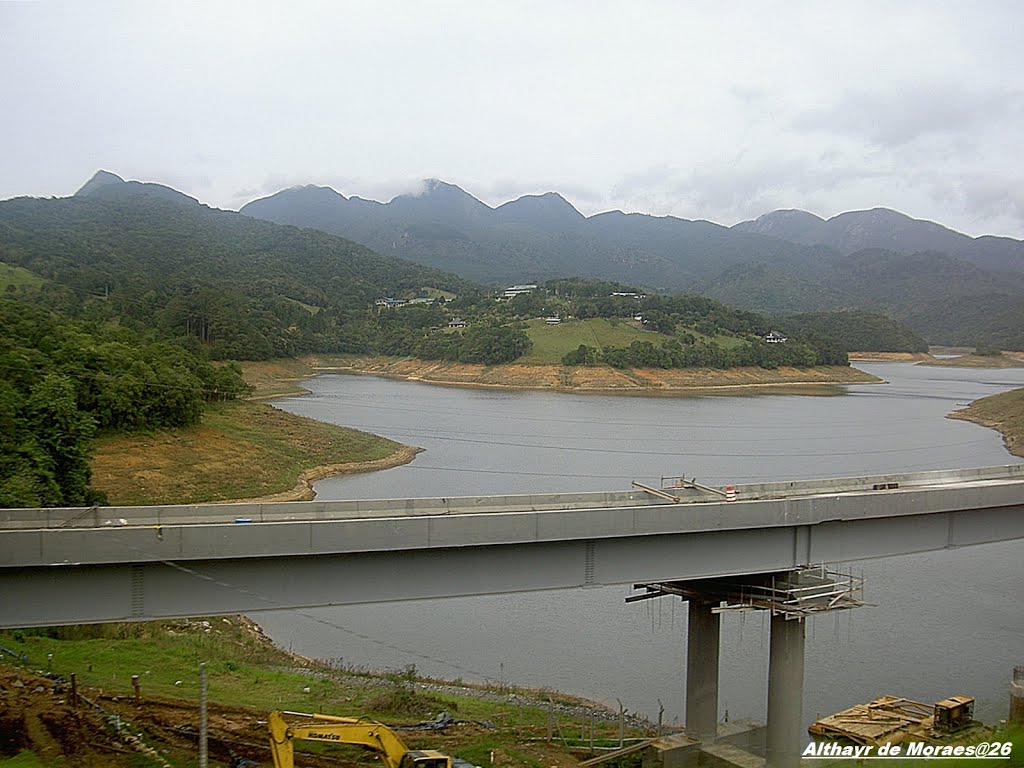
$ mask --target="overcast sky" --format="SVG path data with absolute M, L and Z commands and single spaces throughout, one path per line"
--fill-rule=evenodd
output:
M 779 208 L 801 208 L 825 216 L 883 205 L 966 232 L 1024 237 L 1024 9 L 1023 2 L 864 2 L 662 2 L 314 1 L 184 2 L 0 2 L 0 199 L 21 195 L 69 196 L 100 167 L 127 178 L 166 183 L 211 205 L 232 209 L 288 186 L 311 183 L 382 201 L 415 188 L 418 179 L 437 178 L 456 184 L 493 206 L 527 193 L 559 191 L 586 215 L 615 208 L 731 224 Z

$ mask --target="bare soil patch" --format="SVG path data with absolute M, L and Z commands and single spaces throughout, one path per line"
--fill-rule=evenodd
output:
M 1000 355 L 996 356 L 970 354 L 948 359 L 935 359 L 926 363 L 928 365 L 943 367 L 957 367 L 987 369 L 1003 369 L 1024 367 L 1024 354 L 1016 352 L 1005 352 Z
M 1002 434 L 1007 450 L 1015 456 L 1024 456 L 1024 389 L 1019 389 L 979 399 L 967 407 L 949 414 L 949 418 L 965 420 L 996 430 Z
M 861 361 L 864 362 L 915 362 L 930 363 L 937 359 L 928 353 L 894 352 L 850 352 L 848 356 L 851 362 Z
M 23 750 L 34 752 L 43 764 L 83 768 L 129 768 L 142 764 L 158 766 L 192 764 L 198 753 L 200 719 L 197 701 L 144 697 L 136 704 L 131 696 L 110 695 L 93 688 L 79 687 L 77 701 L 72 698 L 70 681 L 45 677 L 27 670 L 0 666 L 0 758 L 11 757 Z M 210 703 L 207 708 L 208 750 L 212 762 L 229 766 L 238 754 L 265 764 L 270 764 L 265 711 Z M 357 761 L 303 754 L 301 764 L 313 766 L 359 765 Z M 140 755 L 149 759 L 140 764 Z
M 863 352 L 849 353 L 850 361 L 875 362 L 911 362 L 923 365 L 943 367 L 988 368 L 994 369 L 1024 367 L 1024 352 L 1007 351 L 998 356 L 976 355 L 971 352 L 958 351 L 956 357 L 937 357 L 936 354 L 955 354 L 951 351 L 937 349 L 930 353 Z
M 401 358 L 361 357 L 306 358 L 312 370 L 319 372 L 361 373 L 400 379 L 461 386 L 572 391 L 610 392 L 642 394 L 684 394 L 688 392 L 735 388 L 766 387 L 879 382 L 878 378 L 852 367 L 836 366 L 803 369 L 782 367 L 776 369 L 746 368 L 726 369 L 617 369 L 606 366 L 578 366 L 509 364 L 492 366 Z

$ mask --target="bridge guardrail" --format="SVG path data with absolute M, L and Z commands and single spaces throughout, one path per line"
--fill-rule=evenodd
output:
M 624 491 L 488 496 L 289 502 L 249 502 L 176 505 L 9 509 L 0 509 L 0 534 L 6 530 L 194 525 L 216 523 L 241 524 L 490 513 L 668 505 L 675 503 L 640 491 Z M 758 500 L 952 485 L 983 481 L 1024 481 L 1024 463 L 994 467 L 942 470 L 829 479 L 760 483 L 734 486 L 740 500 Z M 720 501 L 717 495 L 692 488 L 671 488 L 672 494 L 681 498 L 682 505 Z

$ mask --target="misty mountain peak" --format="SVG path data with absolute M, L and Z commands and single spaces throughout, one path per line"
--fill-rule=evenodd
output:
M 573 223 L 582 221 L 586 218 L 557 192 L 548 192 L 538 195 L 526 195 L 502 205 L 495 209 L 505 220 L 520 223 L 540 224 Z
M 458 186 L 436 179 L 426 179 L 423 183 L 423 189 L 419 193 L 399 195 L 393 199 L 389 205 L 399 212 L 418 217 L 436 218 L 450 216 L 477 218 L 492 212 L 491 208 Z
M 420 194 L 404 195 L 401 197 L 410 197 L 422 199 L 430 199 L 469 200 L 483 205 L 483 203 L 457 185 L 451 184 L 434 178 L 424 180 L 424 189 Z
M 75 194 L 77 196 L 87 196 L 106 186 L 126 183 L 124 179 L 116 174 L 102 169 L 96 172 Z
M 75 193 L 75 197 L 93 197 L 111 200 L 123 200 L 141 197 L 154 198 L 181 204 L 198 205 L 198 200 L 168 186 L 150 182 L 128 181 L 109 171 L 98 170 L 92 178 Z
M 801 241 L 803 237 L 825 224 L 825 220 L 809 212 L 798 209 L 782 209 L 761 215 L 755 220 L 738 223 L 732 228 L 738 231 L 772 236 L 795 241 Z
M 309 184 L 292 187 L 284 191 L 288 193 L 294 198 L 309 201 L 321 202 L 332 201 L 344 201 L 348 199 L 345 196 L 330 187 Z

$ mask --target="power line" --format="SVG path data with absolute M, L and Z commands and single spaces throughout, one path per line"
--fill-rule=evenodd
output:
M 466 673 L 486 682 L 494 682 L 493 678 L 483 673 L 448 660 L 428 655 L 354 630 L 332 621 L 319 617 L 300 609 L 295 609 L 290 606 L 281 604 L 260 592 L 219 579 L 173 561 L 160 559 L 159 563 L 201 581 L 250 597 L 267 604 L 265 608 L 254 610 L 287 610 L 314 622 L 342 632 L 360 639 L 402 654 L 444 666 L 462 673 Z M 143 549 L 129 546 L 135 553 L 152 557 L 152 553 Z
M 495 430 L 480 431 L 476 430 L 433 429 L 425 427 L 414 428 L 402 427 L 401 433 L 412 437 L 434 439 L 443 439 L 448 435 L 493 435 Z M 573 435 L 573 443 L 582 441 L 586 442 L 614 440 L 621 442 L 632 440 L 645 443 L 678 443 L 687 436 L 655 437 L 645 433 L 634 438 L 612 437 L 605 435 Z M 716 436 L 707 438 L 709 442 L 720 443 L 761 443 L 792 442 L 792 437 L 759 437 L 755 439 L 747 437 L 723 437 Z M 898 432 L 888 433 L 874 431 L 860 435 L 853 435 L 844 431 L 843 436 L 846 440 L 862 438 L 871 439 L 892 438 L 905 436 L 906 430 Z M 391 431 L 390 425 L 353 422 L 346 419 L 345 426 L 362 430 Z M 835 441 L 835 435 L 818 435 L 801 438 L 801 442 L 822 441 Z M 546 437 L 532 433 L 511 433 L 503 430 L 502 435 L 506 437 Z M 707 431 L 718 431 L 718 427 L 708 426 Z M 748 425 L 746 431 L 750 431 L 752 426 Z M 693 432 L 699 430 L 687 430 Z
M 499 418 L 507 418 L 516 422 L 531 422 L 581 424 L 593 424 L 642 428 L 651 427 L 687 429 L 700 428 L 718 430 L 733 430 L 749 432 L 751 424 L 717 424 L 682 421 L 678 423 L 668 423 L 664 421 L 625 421 L 610 419 L 584 419 L 521 415 L 510 412 L 457 408 L 401 406 L 390 403 L 370 402 L 363 400 L 355 400 L 344 394 L 329 394 L 313 393 L 313 402 L 348 399 L 347 405 L 360 409 L 381 410 L 389 412 L 434 413 L 441 415 L 454 415 L 485 416 L 495 420 Z M 851 422 L 829 421 L 796 425 L 780 422 L 779 427 L 789 431 L 819 429 L 822 425 L 839 428 L 853 426 L 864 426 L 863 421 Z M 919 419 L 901 420 L 901 423 L 931 422 L 933 417 L 923 417 Z M 552 393 L 562 398 L 567 393 Z M 956 400 L 952 397 L 935 399 Z M 586 397 L 592 397 L 594 393 L 587 393 Z
M 555 450 L 564 452 L 660 456 L 664 457 L 703 458 L 761 458 L 768 456 L 787 458 L 798 458 L 819 457 L 823 455 L 840 457 L 847 456 L 876 455 L 894 454 L 935 449 L 934 444 L 909 447 L 869 450 L 824 452 L 820 451 L 785 453 L 776 452 L 740 453 L 735 452 L 717 453 L 704 450 L 684 451 L 654 451 L 638 449 L 598 448 L 581 447 L 573 443 L 557 444 L 547 444 L 512 442 L 471 438 L 441 437 L 436 439 L 442 442 L 452 442 L 545 450 Z M 982 439 L 953 443 L 945 443 L 943 447 L 960 447 L 988 442 Z M 390 433 L 398 439 L 415 439 L 415 435 L 406 436 L 400 431 Z

